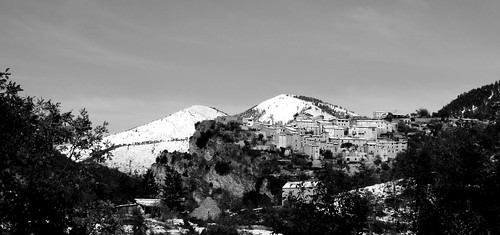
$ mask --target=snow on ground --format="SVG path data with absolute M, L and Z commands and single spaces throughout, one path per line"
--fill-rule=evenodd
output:
M 108 136 L 105 139 L 117 145 L 139 143 L 149 141 L 155 141 L 170 140 L 175 138 L 180 139 L 189 138 L 195 131 L 194 123 L 204 120 L 212 120 L 219 116 L 226 116 L 226 114 L 209 107 L 199 105 L 195 105 L 160 119 L 156 120 L 144 125 L 122 132 Z
M 378 204 L 385 205 L 385 200 L 393 196 L 401 195 L 404 190 L 404 188 L 401 184 L 403 180 L 398 180 L 374 185 L 359 189 L 357 190 L 374 201 Z M 401 223 L 407 223 L 409 222 L 397 218 L 404 214 L 409 215 L 411 211 L 408 205 L 398 206 L 396 210 L 389 206 L 384 206 L 383 215 L 377 215 L 377 220 L 394 224 L 398 222 Z
M 256 229 L 238 229 L 239 232 L 244 232 L 249 233 L 253 235 L 273 235 L 271 234 L 278 235 L 282 235 L 279 233 L 273 233 L 272 231 L 265 229 L 260 229 L 254 228 Z
M 399 184 L 402 180 L 396 180 L 398 181 L 382 183 L 373 185 L 360 189 L 357 190 L 363 192 L 361 193 L 365 193 L 369 192 L 374 196 L 378 198 L 384 198 L 394 193 L 395 194 L 399 194 L 403 191 L 403 187 Z
M 304 111 L 304 113 L 306 113 L 312 115 L 314 117 L 316 116 L 323 115 L 326 120 L 328 120 L 334 118 L 334 116 L 322 111 L 321 109 L 315 106 Z
M 164 222 L 156 219 L 149 218 L 145 218 L 145 224 L 147 227 L 147 234 L 184 234 L 188 232 L 188 228 L 185 228 L 184 221 L 181 219 L 170 219 Z M 237 229 L 239 233 L 258 235 L 269 235 L 274 234 L 268 228 L 261 226 L 245 226 L 248 228 L 241 228 Z M 194 229 L 196 233 L 200 234 L 207 228 L 203 227 L 200 227 L 192 222 L 188 222 L 190 226 Z M 127 226 L 126 232 L 132 233 L 132 226 Z M 213 223 L 209 223 L 209 225 L 216 225 Z M 281 235 L 280 233 L 275 235 Z
M 141 174 L 145 172 L 155 162 L 156 158 L 163 150 L 167 150 L 170 152 L 176 151 L 181 152 L 187 152 L 189 148 L 189 142 L 186 138 L 186 140 L 174 141 L 163 142 L 151 144 L 134 145 L 118 147 L 112 151 L 113 156 L 111 160 L 107 160 L 105 163 L 108 167 L 112 168 L 116 168 L 122 172 L 127 173 L 135 173 L 136 171 Z
M 260 111 L 263 110 L 265 111 L 264 115 L 259 118 L 260 121 L 274 120 L 274 122 L 280 122 L 286 123 L 293 119 L 293 115 L 302 111 L 307 107 L 308 107 L 307 102 L 301 100 L 294 97 L 287 95 L 283 94 L 267 100 L 254 107 Z
M 119 147 L 112 151 L 113 159 L 106 161 L 106 165 L 112 168 L 117 168 L 121 171 L 127 173 L 132 173 L 137 172 L 142 173 L 154 163 L 156 158 L 163 150 L 185 152 L 189 149 L 189 139 L 195 131 L 195 123 L 204 120 L 212 120 L 219 116 L 226 116 L 226 114 L 213 108 L 199 105 L 195 105 L 165 117 L 135 128 L 129 130 L 105 137 L 104 139 Z

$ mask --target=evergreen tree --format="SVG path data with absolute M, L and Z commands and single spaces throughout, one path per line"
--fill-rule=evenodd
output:
M 182 178 L 180 174 L 172 168 L 167 165 L 164 165 L 166 169 L 165 170 L 164 184 L 161 187 L 162 198 L 168 207 L 171 209 L 177 210 L 180 209 L 180 205 L 184 196 L 182 182 Z
M 155 198 L 157 197 L 159 192 L 159 188 L 156 182 L 153 171 L 149 168 L 146 173 L 142 176 L 142 181 L 143 191 L 141 192 L 141 196 L 147 198 Z

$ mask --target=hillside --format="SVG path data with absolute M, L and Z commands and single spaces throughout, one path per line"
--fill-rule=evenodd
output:
M 210 120 L 214 119 L 218 116 L 226 116 L 226 114 L 213 108 L 199 105 L 195 105 L 165 117 L 126 131 L 108 136 L 103 140 L 109 141 L 117 146 L 112 152 L 114 157 L 105 163 L 110 167 L 117 168 L 121 171 L 129 173 L 137 171 L 141 172 L 150 167 L 155 162 L 155 158 L 164 150 L 186 152 L 189 147 L 189 138 L 195 131 L 195 123 L 205 120 Z
M 189 189 L 187 198 L 191 198 L 199 204 L 205 197 L 210 196 L 227 210 L 228 201 L 240 199 L 250 192 L 256 190 L 260 193 L 268 194 L 266 200 L 272 200 L 273 196 L 266 187 L 272 187 L 262 181 L 270 173 L 269 159 L 275 158 L 277 154 L 251 150 L 249 145 L 241 146 L 236 142 L 247 141 L 255 137 L 255 133 L 241 129 L 239 124 L 231 124 L 227 125 L 213 121 L 206 120 L 196 124 L 196 131 L 190 139 L 189 153 L 169 152 L 162 152 L 156 159 L 156 163 L 151 167 L 155 174 L 158 182 L 162 182 L 165 177 L 165 166 L 170 167 L 182 175 L 184 180 L 184 186 Z
M 499 116 L 500 94 L 500 85 L 498 81 L 497 82 L 474 89 L 471 90 L 462 94 L 438 111 L 438 116 L 447 117 L 453 117 L 457 118 L 461 117 L 466 118 L 475 118 L 483 120 L 489 120 L 494 119 Z
M 118 145 L 157 141 L 164 141 L 174 139 L 180 139 L 189 138 L 195 131 L 194 123 L 204 120 L 213 119 L 219 116 L 226 116 L 227 114 L 210 107 L 195 105 L 165 117 L 126 131 L 111 135 L 105 138 L 111 142 Z
M 295 114 L 300 113 L 307 113 L 314 116 L 323 115 L 327 120 L 334 117 L 343 118 L 349 116 L 359 116 L 359 115 L 342 107 L 325 102 L 311 97 L 283 94 L 282 94 L 261 103 L 238 115 L 239 117 L 250 118 L 263 122 L 281 122 L 286 123 L 293 119 Z

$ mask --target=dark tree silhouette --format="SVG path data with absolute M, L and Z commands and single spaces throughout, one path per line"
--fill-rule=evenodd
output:
M 415 136 L 409 144 L 408 151 L 396 158 L 394 168 L 398 177 L 405 177 L 407 186 L 405 194 L 410 196 L 410 205 L 414 213 L 413 228 L 418 234 L 493 234 L 500 231 L 500 203 L 498 199 L 500 195 L 500 168 L 498 162 L 499 150 L 499 123 L 488 127 L 460 128 L 449 129 L 434 136 Z
M 162 198 L 167 206 L 171 209 L 175 210 L 179 210 L 184 195 L 181 175 L 174 169 L 168 166 L 169 165 L 164 165 L 165 169 L 165 174 L 164 181 L 160 188 L 161 188 Z

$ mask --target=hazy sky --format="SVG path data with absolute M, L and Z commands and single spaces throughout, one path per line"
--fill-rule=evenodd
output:
M 283 93 L 298 94 L 315 97 L 347 108 L 363 115 L 371 116 L 374 110 L 409 112 L 421 107 L 436 111 L 461 93 L 498 80 L 500 72 L 500 1 L 421 0 L 313 1 L 281 0 L 180 1 L 76 0 L 45 1 L 4 0 L 0 4 L 0 69 L 11 67 L 12 77 L 30 95 L 61 102 L 64 110 L 87 108 L 95 124 L 109 120 L 111 132 L 117 132 L 149 122 L 195 104 L 212 106 L 230 114 L 239 113 L 267 99 Z

